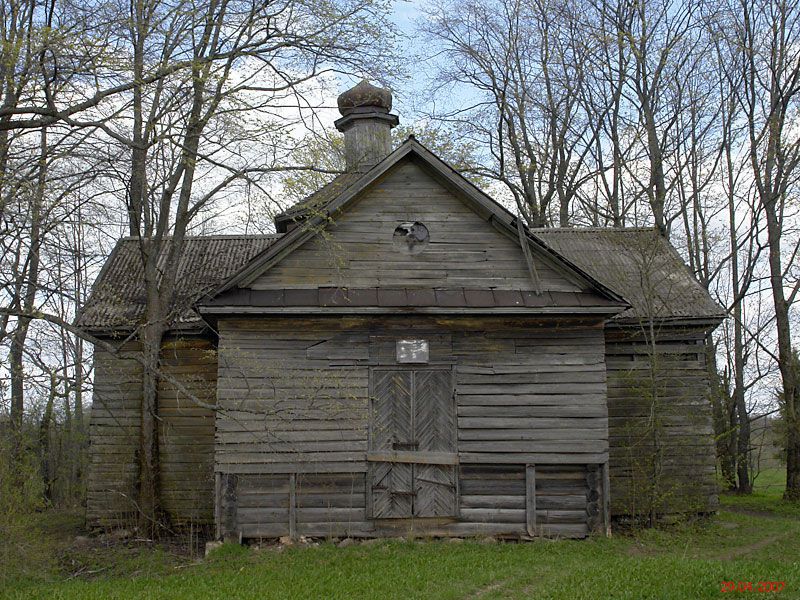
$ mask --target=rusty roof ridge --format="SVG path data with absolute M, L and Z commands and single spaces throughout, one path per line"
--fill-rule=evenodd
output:
M 564 233 L 583 233 L 606 232 L 632 233 L 639 232 L 654 232 L 658 230 L 654 227 L 640 226 L 631 226 L 617 227 L 611 226 L 607 227 L 597 226 L 580 226 L 576 227 L 539 227 L 529 228 L 530 231 L 537 233 L 543 232 Z
M 258 239 L 277 239 L 285 235 L 281 233 L 272 233 L 270 234 L 222 234 L 200 235 L 187 235 L 183 238 L 188 241 L 203 240 L 228 239 L 241 239 L 245 240 Z M 120 242 L 135 241 L 142 239 L 151 239 L 147 236 L 124 236 L 118 239 Z M 169 235 L 162 238 L 164 240 L 172 240 L 173 236 Z

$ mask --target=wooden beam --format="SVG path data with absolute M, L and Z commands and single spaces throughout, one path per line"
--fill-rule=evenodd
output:
M 221 504 L 222 500 L 222 474 L 218 472 L 215 473 L 214 505 L 215 539 L 222 539 L 222 524 L 221 522 L 222 508 Z
M 602 500 L 603 522 L 606 536 L 611 537 L 610 497 L 610 484 L 609 465 L 607 461 L 601 465 L 602 479 Z
M 526 527 L 529 536 L 536 536 L 536 470 L 535 465 L 530 464 L 526 466 Z
M 241 542 L 241 536 L 238 530 L 237 517 L 237 493 L 236 489 L 238 476 L 234 474 L 222 473 L 222 494 L 223 502 L 221 524 L 221 531 L 224 541 L 229 542 Z
M 297 540 L 297 508 L 296 485 L 296 473 L 289 473 L 289 535 L 291 540 Z
M 459 461 L 457 453 L 435 452 L 397 451 L 399 452 L 369 452 L 367 455 L 367 461 L 372 462 L 384 462 L 407 463 L 426 464 L 449 465 L 457 465 Z
M 533 258 L 528 239 L 523 227 L 522 216 L 520 215 L 516 219 L 519 242 L 522 248 L 527 267 L 533 284 L 535 293 L 540 296 L 543 292 L 540 279 Z

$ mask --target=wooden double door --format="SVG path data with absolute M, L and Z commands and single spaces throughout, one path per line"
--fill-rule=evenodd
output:
M 369 463 L 369 484 L 371 517 L 377 519 L 421 517 L 454 517 L 457 509 L 457 428 L 452 370 L 440 368 L 398 369 L 394 368 L 375 368 L 372 372 L 372 398 L 368 457 Z

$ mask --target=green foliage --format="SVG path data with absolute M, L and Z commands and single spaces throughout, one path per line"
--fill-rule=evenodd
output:
M 207 558 L 210 561 L 218 563 L 225 563 L 239 561 L 243 559 L 246 559 L 249 554 L 248 548 L 237 543 L 224 543 L 219 547 L 211 551 Z
M 345 171 L 344 148 L 344 138 L 340 133 L 330 130 L 321 135 L 310 135 L 297 145 L 291 157 L 292 164 L 308 170 L 291 171 L 282 178 L 282 185 L 285 208 L 303 200 L 331 181 L 337 172 Z M 466 142 L 458 137 L 457 132 L 421 123 L 410 125 L 401 125 L 391 130 L 394 149 L 412 135 L 422 144 L 477 185 L 486 184 L 486 180 L 474 173 L 478 148 L 474 142 Z
M 722 507 L 732 510 L 765 513 L 800 519 L 800 504 L 782 499 L 786 481 L 786 470 L 779 468 L 775 468 L 760 471 L 756 476 L 752 494 L 747 495 L 727 494 L 720 496 L 720 502 Z
M 400 125 L 391 131 L 395 147 L 412 135 L 423 145 L 463 175 L 473 183 L 479 186 L 488 184 L 488 180 L 477 174 L 478 156 L 479 147 L 475 142 L 466 140 L 456 131 L 426 123 L 417 122 L 411 125 Z
M 93 562 L 75 577 L 61 572 L 61 582 L 24 581 L 0 589 L 0 598 L 125 598 L 374 598 L 391 599 L 480 597 L 484 598 L 645 599 L 718 598 L 721 581 L 786 581 L 787 589 L 782 597 L 796 597 L 800 580 L 800 519 L 782 515 L 777 504 L 764 503 L 770 514 L 752 514 L 740 504 L 741 497 L 731 497 L 730 508 L 714 519 L 689 521 L 668 527 L 653 528 L 626 535 L 580 541 L 539 540 L 529 543 L 484 544 L 469 540 L 457 545 L 444 541 L 389 541 L 340 549 L 327 542 L 317 546 L 254 550 L 226 543 L 202 562 L 155 549 L 125 547 L 92 552 Z
M 0 436 L 0 584 L 14 579 L 35 577 L 40 573 L 51 573 L 56 566 L 63 539 L 69 537 L 66 531 L 73 535 L 83 521 L 82 514 L 76 518 L 74 514 L 45 510 L 53 505 L 45 500 L 40 451 L 32 441 L 36 437 L 29 431 L 23 443 L 24 450 L 15 462 L 12 457 L 10 438 Z
M 12 462 L 10 443 L 8 438 L 0 437 L 0 580 L 27 575 L 39 568 L 49 568 L 52 558 L 52 551 L 48 544 L 35 534 L 41 516 L 37 511 L 44 509 L 43 486 L 37 456 L 31 452 L 25 450 L 18 458 L 16 463 Z
M 695 392 L 691 387 L 683 388 L 675 377 L 676 365 L 681 365 L 682 355 L 665 352 L 659 347 L 652 347 L 644 354 L 637 355 L 628 371 L 619 371 L 617 385 L 626 390 L 625 407 L 632 413 L 616 431 L 620 450 L 625 467 L 626 477 L 619 483 L 613 501 L 636 523 L 654 525 L 666 515 L 701 513 L 707 509 L 707 478 L 703 475 L 691 477 L 670 472 L 668 468 L 671 460 L 685 458 L 694 459 L 698 451 L 691 445 L 685 448 L 668 437 L 670 424 L 685 417 L 686 405 L 692 402 L 691 394 Z
M 25 451 L 18 458 L 15 464 L 12 460 L 10 444 L 8 438 L 0 438 L 0 523 L 6 523 L 14 520 L 18 515 L 31 513 L 44 507 L 43 496 L 43 487 L 38 458 L 33 452 Z

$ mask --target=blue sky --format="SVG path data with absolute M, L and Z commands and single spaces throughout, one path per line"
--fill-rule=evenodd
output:
M 427 104 L 424 100 L 424 91 L 426 66 L 417 59 L 423 51 L 423 46 L 419 43 L 417 27 L 417 22 L 422 16 L 421 9 L 427 0 L 396 0 L 393 12 L 393 21 L 405 38 L 401 43 L 400 52 L 409 57 L 408 72 L 409 78 L 404 81 L 399 89 L 395 90 L 395 112 L 399 114 L 402 122 L 408 124 L 416 117 L 416 112 L 421 108 L 420 104 Z

